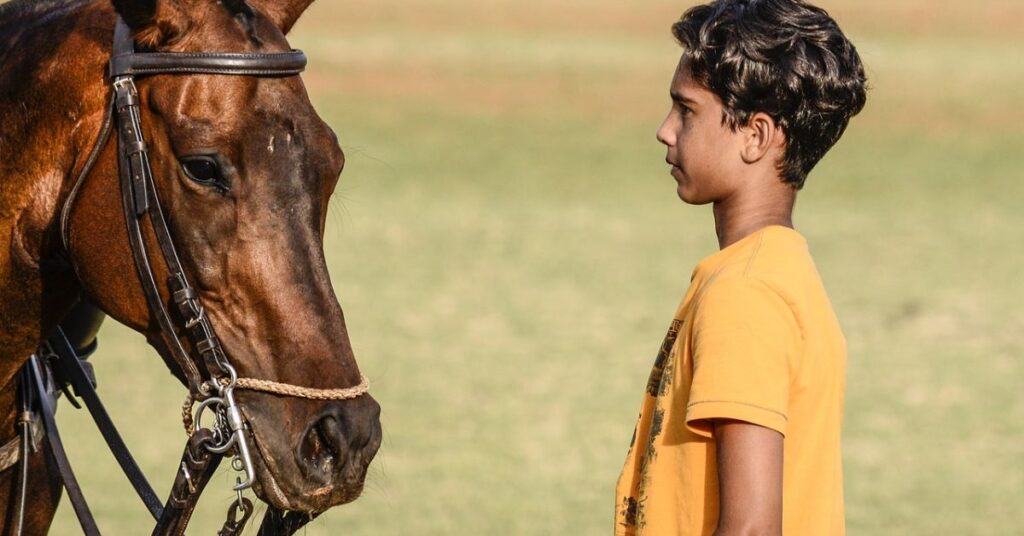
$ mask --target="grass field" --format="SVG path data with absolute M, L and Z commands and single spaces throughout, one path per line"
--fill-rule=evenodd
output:
M 614 488 L 652 360 L 695 262 L 716 249 L 710 209 L 680 204 L 653 133 L 668 106 L 667 87 L 678 52 L 667 27 L 690 4 L 660 0 L 418 0 L 319 0 L 291 36 L 312 60 L 305 78 L 317 107 L 341 138 L 349 159 L 330 219 L 327 255 L 361 366 L 383 408 L 385 439 L 362 498 L 325 515 L 306 530 L 311 535 L 599 535 L 611 533 Z M 1018 32 L 1024 5 L 1014 0 L 953 3 L 918 0 L 822 1 L 861 49 L 872 85 L 867 108 L 809 179 L 797 209 L 797 227 L 807 236 L 850 344 L 844 445 L 848 528 L 851 535 L 1008 535 L 1021 531 L 1024 496 L 1024 307 L 1020 268 L 1024 263 L 1024 41 Z M 110 322 L 104 329 L 95 363 L 111 411 L 160 493 L 167 491 L 184 438 L 177 413 L 184 393 L 140 337 Z M 105 534 L 142 534 L 152 526 L 84 415 L 64 403 L 60 416 L 73 461 Z M 194 534 L 214 534 L 232 497 L 226 472 L 212 484 L 195 519 Z M 52 533 L 78 532 L 66 500 Z

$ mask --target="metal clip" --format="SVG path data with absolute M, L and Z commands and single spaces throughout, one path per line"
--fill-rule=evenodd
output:
M 227 414 L 228 423 L 232 431 L 236 447 L 236 458 L 241 458 L 242 463 L 246 477 L 245 482 L 237 482 L 234 489 L 239 491 L 252 486 L 255 478 L 255 473 L 245 432 L 244 422 L 239 408 L 234 400 L 233 387 L 225 391 L 225 399 L 229 402 L 225 409 Z
M 242 484 L 236 478 L 236 499 L 229 508 L 225 522 L 220 531 L 218 531 L 218 536 L 233 536 L 241 533 L 254 510 L 252 502 L 242 496 L 242 491 L 237 487 Z
M 207 450 L 216 454 L 222 454 L 234 448 L 235 452 L 232 467 L 245 473 L 245 480 L 237 482 L 234 489 L 238 491 L 251 487 L 255 479 L 255 473 L 245 427 L 244 419 L 234 397 L 233 392 L 237 379 L 237 372 L 229 363 L 222 364 L 230 378 L 225 382 L 216 384 L 220 396 L 209 398 L 200 403 L 196 411 L 195 424 L 197 429 L 203 428 L 202 419 L 204 412 L 208 407 L 215 415 L 215 421 L 210 429 L 213 431 L 215 439 L 212 445 L 206 445 Z

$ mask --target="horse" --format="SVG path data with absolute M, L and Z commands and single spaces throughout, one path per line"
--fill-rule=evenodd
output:
M 119 142 L 102 136 L 112 96 L 106 72 L 118 17 L 125 22 L 139 50 L 188 54 L 212 51 L 255 55 L 288 53 L 287 33 L 313 0 L 13 0 L 0 7 L 0 354 L 0 445 L 16 438 L 18 371 L 71 310 L 91 307 L 144 335 L 175 377 L 196 395 L 195 370 L 210 372 L 202 363 L 183 362 L 174 351 L 179 345 L 193 361 L 203 351 L 183 330 L 164 330 L 146 295 L 144 278 L 133 259 L 128 211 L 120 211 Z M 194 284 L 193 297 L 238 375 L 320 391 L 349 387 L 363 380 L 352 349 L 341 308 L 330 281 L 322 246 L 328 204 L 346 160 L 333 131 L 315 112 L 299 75 L 260 77 L 168 73 L 137 80 L 137 99 L 159 214 L 180 256 L 180 268 Z M 357 498 L 381 441 L 380 406 L 369 394 L 343 400 L 318 400 L 242 389 L 235 394 L 252 454 L 255 495 L 275 509 L 314 515 Z M 29 456 L 27 534 L 46 533 L 61 495 L 61 481 L 46 447 Z M 11 533 L 17 479 L 13 470 L 0 472 L 0 532 Z M 151 222 L 140 228 L 155 281 L 167 281 L 172 267 L 153 252 L 161 231 Z M 178 290 L 159 283 L 155 298 L 170 306 Z

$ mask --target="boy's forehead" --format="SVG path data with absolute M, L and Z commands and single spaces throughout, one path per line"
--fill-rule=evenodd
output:
M 684 55 L 679 61 L 671 83 L 671 93 L 686 97 L 691 100 L 700 100 L 713 96 L 712 92 L 702 84 L 695 80 L 690 69 L 688 61 Z

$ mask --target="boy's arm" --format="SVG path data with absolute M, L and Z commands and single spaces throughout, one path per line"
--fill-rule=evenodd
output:
M 742 421 L 730 420 L 714 420 L 713 431 L 717 446 L 717 467 L 719 482 L 719 494 L 720 514 L 715 536 L 759 536 L 766 535 L 779 536 L 782 532 L 783 435 L 774 430 Z

